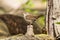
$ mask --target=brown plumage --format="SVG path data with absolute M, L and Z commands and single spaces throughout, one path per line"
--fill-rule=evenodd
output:
M 20 33 L 25 34 L 27 30 L 27 26 L 28 24 L 23 17 L 20 17 L 15 15 L 7 14 L 2 14 L 4 15 L 0 15 L 0 19 L 4 21 L 6 24 L 8 28 L 10 33 L 12 34 L 10 35 L 15 35 Z M 40 33 L 40 32 L 37 28 L 39 27 L 35 26 L 34 26 L 33 30 L 34 28 L 34 33 Z

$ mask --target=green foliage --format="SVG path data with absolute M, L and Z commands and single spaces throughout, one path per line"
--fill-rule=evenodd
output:
M 28 7 L 27 9 L 26 7 L 25 12 L 31 12 L 31 11 Z
M 34 4 L 33 5 L 32 0 L 28 0 L 28 2 L 27 3 L 23 5 L 23 10 L 25 10 L 25 12 L 32 12 L 31 8 L 33 8 Z
M 31 7 L 32 9 L 34 5 L 31 0 L 27 0 L 29 1 L 25 4 L 23 6 L 24 9 L 29 8 L 30 9 Z
M 24 8 L 25 12 L 28 12 L 34 15 L 37 15 L 38 11 L 36 10 L 32 10 L 28 8 L 26 8 L 25 10 Z
M 41 27 L 42 29 L 44 27 L 45 23 L 45 18 L 46 17 L 42 16 L 37 20 L 37 22 Z
M 33 15 L 38 15 L 38 11 L 36 10 L 31 10 L 31 12 L 29 12 Z
M 56 22 L 56 24 L 60 24 L 60 22 Z
M 34 9 L 33 14 L 37 15 L 38 11 L 36 9 L 35 11 Z
M 46 2 L 48 0 L 42 0 L 42 2 Z
M 31 0 L 27 0 L 29 1 L 26 3 L 26 6 L 31 7 L 33 7 L 33 4 Z

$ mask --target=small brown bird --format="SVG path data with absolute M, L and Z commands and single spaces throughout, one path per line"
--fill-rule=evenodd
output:
M 36 18 L 36 17 L 29 13 L 23 13 L 24 17 L 25 20 L 31 24 L 32 24 L 32 23 Z

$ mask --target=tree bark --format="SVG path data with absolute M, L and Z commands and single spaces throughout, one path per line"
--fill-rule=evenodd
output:
M 60 29 L 59 27 L 60 25 L 55 25 L 57 24 L 55 23 L 59 21 L 60 23 L 60 0 L 48 0 L 47 12 L 46 17 L 46 24 L 47 34 L 48 34 L 53 37 L 56 36 L 54 37 L 58 36 L 58 31 L 60 33 L 59 29 Z
M 50 36 L 54 36 L 53 33 L 53 22 L 52 18 L 53 10 L 53 0 L 48 0 L 47 12 L 46 17 L 46 24 L 47 34 L 52 35 Z
M 54 3 L 53 10 L 53 14 L 56 19 L 55 21 L 54 19 L 55 31 L 56 37 L 60 35 L 60 24 L 56 24 L 56 22 L 60 22 L 60 0 L 53 0 L 53 5 Z

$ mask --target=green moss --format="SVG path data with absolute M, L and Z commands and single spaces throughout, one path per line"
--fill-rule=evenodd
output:
M 38 37 L 43 39 L 41 40 L 54 40 L 54 37 L 51 36 L 46 34 L 38 34 L 34 36 Z

